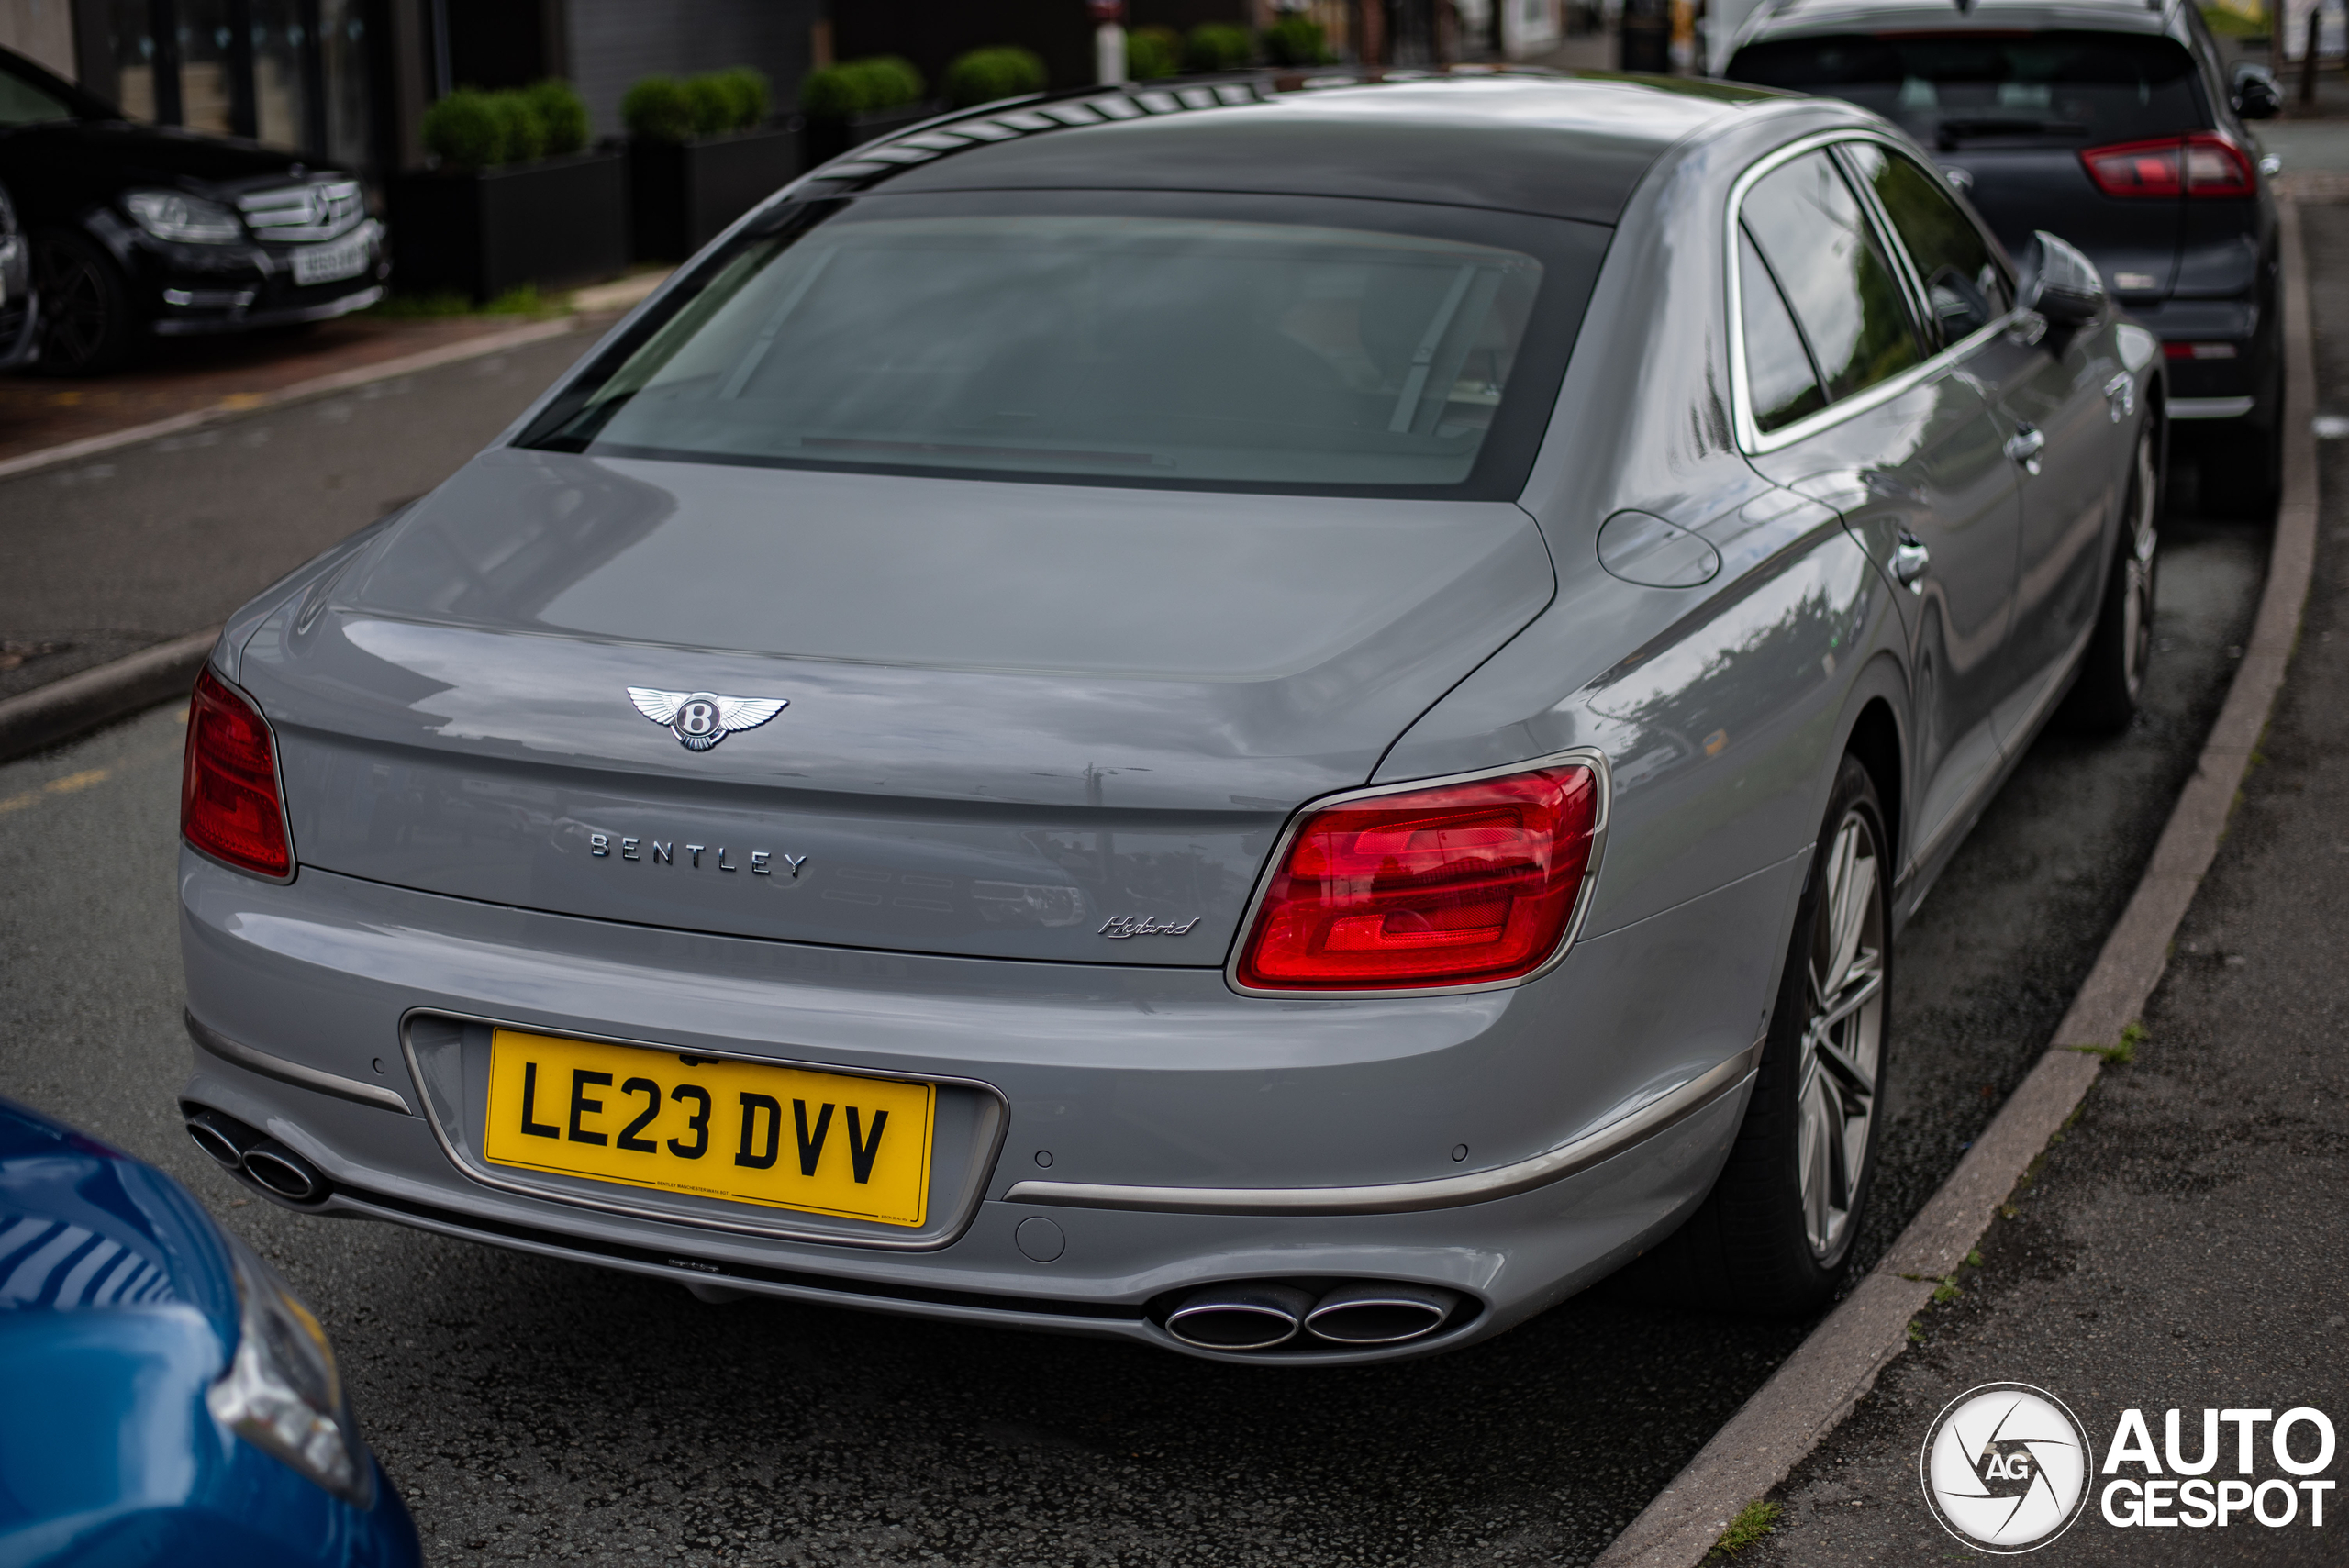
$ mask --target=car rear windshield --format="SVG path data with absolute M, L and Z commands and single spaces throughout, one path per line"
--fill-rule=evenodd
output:
M 1923 143 L 1947 150 L 1984 143 L 2095 145 L 2175 135 L 2210 126 L 2187 50 L 2166 37 L 2050 29 L 2043 32 L 1845 35 L 1792 38 L 1756 43 L 1738 52 L 1728 74 L 1752 83 L 1845 98 L 1893 119 Z
M 698 264 L 689 279 L 558 396 L 521 439 L 526 446 L 618 456 L 1163 487 L 1508 497 L 1522 485 L 1609 231 L 1597 225 L 1468 209 L 1324 198 L 999 192 L 864 198 L 782 207 Z

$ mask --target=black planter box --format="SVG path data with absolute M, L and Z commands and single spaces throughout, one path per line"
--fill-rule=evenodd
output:
M 678 144 L 631 142 L 629 150 L 633 255 L 639 261 L 680 261 L 694 253 L 738 217 L 796 176 L 801 167 L 801 128 L 796 121 L 786 126 L 768 128 Z
M 807 168 L 810 168 L 869 141 L 880 139 L 907 129 L 943 111 L 937 104 L 926 104 L 854 115 L 844 119 L 807 117 L 803 132 Z
M 622 272 L 629 261 L 628 159 L 619 150 L 603 150 L 470 172 L 411 172 L 393 175 L 387 190 L 396 281 L 405 292 L 456 290 L 482 302 L 528 282 L 553 289 L 592 281 Z

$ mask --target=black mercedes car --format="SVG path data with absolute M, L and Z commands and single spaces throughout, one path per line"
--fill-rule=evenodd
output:
M 0 175 L 30 242 L 40 321 L 39 369 L 59 374 L 95 374 L 127 362 L 149 336 L 221 332 L 324 319 L 366 306 L 380 299 L 390 265 L 382 226 L 371 217 L 358 179 L 249 142 L 128 121 L 118 109 L 17 54 L 0 48 Z
M 2172 395 L 2167 409 L 2180 440 L 2203 457 L 2203 502 L 2257 515 L 2272 508 L 2280 480 L 2281 366 L 2277 219 L 2258 143 L 2243 122 L 2274 115 L 2281 98 L 2263 67 L 2240 64 L 2231 74 L 2195 5 L 2172 0 L 1768 0 L 1742 28 L 1724 74 L 1738 80 L 1849 99 L 1897 121 L 1929 150 L 2012 252 L 2024 254 L 2038 229 L 2056 232 L 2088 254 L 2124 308 L 2164 339 Z

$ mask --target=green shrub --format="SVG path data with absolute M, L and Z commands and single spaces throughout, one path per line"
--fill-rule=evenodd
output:
M 549 77 L 522 91 L 543 129 L 543 154 L 551 157 L 575 153 L 588 147 L 591 130 L 588 110 L 579 95 L 568 81 Z
M 651 142 L 684 142 L 694 135 L 693 110 L 683 84 L 671 76 L 654 75 L 639 79 L 628 91 L 621 103 L 621 118 L 632 138 Z
M 709 137 L 718 135 L 734 128 L 734 103 L 728 86 L 713 74 L 702 74 L 687 78 L 681 83 L 695 137 Z
M 886 109 L 920 101 L 927 86 L 913 64 L 897 56 L 878 56 L 853 61 L 808 73 L 800 86 L 800 106 L 806 113 L 819 117 L 841 118 L 858 113 Z
M 952 61 L 944 74 L 943 90 L 950 104 L 958 109 L 1042 91 L 1048 83 L 1046 68 L 1041 58 L 1027 49 L 1004 45 L 968 51 Z
M 1297 13 L 1286 13 L 1264 33 L 1264 42 L 1267 54 L 1275 64 L 1286 67 L 1310 67 L 1332 62 L 1323 28 L 1309 17 Z
M 1181 36 L 1173 28 L 1162 26 L 1152 26 L 1130 30 L 1127 37 L 1127 67 L 1129 78 L 1137 81 L 1146 81 L 1176 75 L 1182 68 L 1184 47 Z
M 440 97 L 425 111 L 419 129 L 425 149 L 444 165 L 468 169 L 489 167 L 503 161 L 505 127 L 488 95 L 473 88 L 460 88 Z
M 714 73 L 731 103 L 731 128 L 749 129 L 763 125 L 769 117 L 771 96 L 770 83 L 763 72 L 749 67 L 738 67 Z
M 1210 22 L 1198 24 L 1189 33 L 1184 56 L 1187 69 L 1199 72 L 1215 72 L 1233 70 L 1252 63 L 1255 55 L 1255 39 L 1252 31 L 1241 24 Z
M 745 66 L 682 79 L 658 75 L 643 77 L 631 86 L 622 101 L 621 117 L 632 137 L 646 141 L 674 143 L 758 127 L 769 117 L 769 86 L 763 73 Z
M 518 163 L 535 160 L 544 155 L 548 129 L 524 91 L 507 88 L 488 95 L 489 105 L 500 126 L 502 140 L 500 163 Z

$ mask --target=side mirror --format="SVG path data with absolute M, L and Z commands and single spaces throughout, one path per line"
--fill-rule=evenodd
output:
M 2105 307 L 2107 294 L 2097 268 L 2082 251 L 2058 237 L 2040 229 L 2026 255 L 2023 305 L 2058 326 L 2076 326 L 2097 318 Z
M 2231 104 L 2238 117 L 2244 119 L 2261 119 L 2272 117 L 2279 112 L 2283 102 L 2283 95 L 2270 69 L 2265 65 L 2244 62 L 2237 65 L 2233 73 Z

